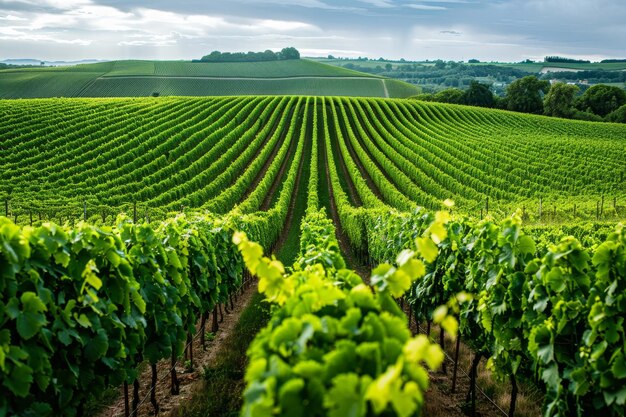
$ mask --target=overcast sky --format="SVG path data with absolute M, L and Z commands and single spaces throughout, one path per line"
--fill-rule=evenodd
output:
M 546 55 L 562 55 L 596 60 L 606 58 L 626 58 L 626 0 L 339 0 L 194 0 L 190 1 L 136 0 L 0 0 L 0 60 L 8 58 L 32 58 L 45 60 L 110 59 L 185 59 L 198 58 L 214 50 L 229 51 L 257 51 L 294 46 L 305 56 L 339 56 L 420 60 L 427 59 L 464 60 L 475 58 L 482 60 L 519 61 L 527 58 L 540 60 Z

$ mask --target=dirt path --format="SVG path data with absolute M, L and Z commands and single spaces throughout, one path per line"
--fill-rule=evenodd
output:
M 223 314 L 223 320 L 220 324 L 213 340 L 207 343 L 206 350 L 201 347 L 199 333 L 193 341 L 194 367 L 192 371 L 186 370 L 184 358 L 180 358 L 175 365 L 180 385 L 180 392 L 177 396 L 170 393 L 170 374 L 171 364 L 169 359 L 160 361 L 157 365 L 158 380 L 155 391 L 160 410 L 159 415 L 167 415 L 177 410 L 181 403 L 190 399 L 192 394 L 202 382 L 204 368 L 214 361 L 222 343 L 232 332 L 242 312 L 246 308 L 257 289 L 256 279 L 248 282 L 234 304 L 233 310 Z M 145 366 L 139 377 L 140 385 L 139 395 L 140 401 L 137 417 L 153 416 L 154 412 L 150 400 L 150 392 L 151 370 L 149 366 Z M 124 392 L 120 386 L 118 399 L 112 404 L 103 408 L 95 417 L 124 417 Z M 210 318 L 207 322 L 207 332 L 210 328 L 211 321 Z M 132 405 L 132 386 L 130 386 L 130 400 Z M 200 327 L 198 322 L 196 329 Z
M 382 84 L 384 92 L 384 96 L 385 98 L 389 98 L 389 92 L 386 84 L 385 79 L 381 79 Z

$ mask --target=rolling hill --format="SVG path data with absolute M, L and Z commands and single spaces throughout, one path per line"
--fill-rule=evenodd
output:
M 369 207 L 385 206 L 407 211 L 416 204 L 435 209 L 445 198 L 455 199 L 458 209 L 478 216 L 483 208 L 492 214 L 506 215 L 522 207 L 528 217 L 559 220 L 597 217 L 597 203 L 601 198 L 606 216 L 616 216 L 625 199 L 623 155 L 626 149 L 626 126 L 573 121 L 461 106 L 423 103 L 418 101 L 335 98 L 313 99 L 286 97 L 212 98 L 68 99 L 0 101 L 2 144 L 0 148 L 0 161 L 3 171 L 0 195 L 10 198 L 14 208 L 24 214 L 31 209 L 80 213 L 83 200 L 91 207 L 104 207 L 113 212 L 134 201 L 162 213 L 182 206 L 227 212 L 236 203 L 243 203 L 245 190 L 252 191 L 255 178 L 263 173 L 263 166 L 279 156 L 287 161 L 297 141 L 310 137 L 323 143 L 323 131 L 328 130 L 344 191 L 353 204 Z M 309 103 L 306 121 L 304 103 Z
M 219 329 L 217 316 L 256 274 L 264 299 L 275 304 L 272 319 L 248 347 L 247 388 L 243 396 L 243 415 L 262 402 L 278 410 L 294 380 L 299 393 L 289 404 L 317 404 L 315 415 L 337 415 L 335 404 L 328 405 L 338 385 L 364 374 L 364 386 L 378 388 L 377 379 L 389 379 L 389 369 L 412 361 L 436 370 L 445 355 L 422 334 L 412 338 L 407 317 L 393 299 L 401 296 L 418 323 L 433 319 L 442 305 L 468 287 L 476 295 L 456 308 L 469 320 L 440 321 L 445 332 L 460 333 L 465 343 L 486 353 L 495 364 L 494 372 L 508 375 L 515 360 L 525 374 L 564 366 L 563 380 L 598 363 L 570 361 L 581 346 L 590 350 L 597 344 L 583 336 L 597 328 L 596 310 L 605 311 L 607 319 L 623 326 L 626 232 L 622 225 L 581 229 L 591 240 L 583 245 L 571 236 L 559 241 L 562 230 L 545 231 L 538 240 L 522 229 L 522 219 L 538 220 L 533 205 L 539 201 L 539 223 L 570 222 L 595 216 L 611 221 L 625 219 L 624 175 L 626 126 L 565 120 L 493 110 L 406 100 L 338 97 L 260 96 L 248 97 L 61 99 L 0 100 L 0 193 L 8 218 L 0 217 L 2 280 L 0 300 L 6 307 L 1 352 L 17 352 L 0 373 L 0 379 L 8 389 L 0 402 L 10 415 L 77 416 L 86 402 L 110 386 L 131 385 L 154 391 L 165 368 L 171 391 L 179 388 L 177 373 L 197 336 L 206 334 L 209 314 L 213 317 L 213 334 Z M 581 398 L 550 396 L 561 389 L 561 378 L 546 380 L 545 408 L 574 404 L 582 410 L 595 397 L 599 415 L 619 415 L 623 407 L 608 395 L 624 386 L 621 370 L 623 331 L 600 333 L 603 363 L 614 362 L 605 385 L 597 383 Z M 262 258 L 263 248 L 247 239 L 293 253 L 293 267 L 286 269 L 276 258 Z M 407 382 L 421 398 L 428 384 L 424 368 L 417 378 L 409 371 Z M 518 340 L 541 331 L 547 335 L 528 350 Z M 352 394 L 340 400 L 347 408 L 370 401 Z M 286 370 L 284 381 L 274 378 L 273 363 Z M 560 352 L 546 364 L 543 347 Z M 311 381 L 290 370 L 313 369 Z M 130 415 L 130 396 L 119 398 Z M 150 409 L 159 412 L 158 400 L 153 396 Z M 414 355 L 421 351 L 430 356 L 423 361 Z M 332 376 L 321 382 L 318 371 Z M 564 304 L 572 314 L 560 315 Z M 517 206 L 524 211 L 508 216 Z
M 184 61 L 117 61 L 62 67 L 12 69 L 0 71 L 0 98 L 99 97 L 193 96 L 264 95 L 323 95 L 402 98 L 419 93 L 419 88 L 406 83 L 306 60 L 238 63 L 199 63 Z

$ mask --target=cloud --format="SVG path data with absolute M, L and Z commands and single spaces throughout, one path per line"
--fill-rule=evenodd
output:
M 28 19 L 17 16 L 9 14 L 9 15 L 4 16 L 0 16 L 0 21 L 25 21 Z
M 98 4 L 91 0 L 44 0 L 40 3 L 55 10 L 33 8 L 33 11 L 23 13 L 24 17 L 18 17 L 11 14 L 2 19 L 10 22 L 0 32 L 5 35 L 4 40 L 9 40 L 8 35 L 17 40 L 44 43 L 52 42 L 65 44 L 84 45 L 109 43 L 114 40 L 117 46 L 170 46 L 178 44 L 181 40 L 198 39 L 219 34 L 234 34 L 246 36 L 257 36 L 274 33 L 279 34 L 299 34 L 308 35 L 321 33 L 320 29 L 309 23 L 293 20 L 240 18 L 205 14 L 189 14 L 170 11 L 138 7 L 126 11 L 110 6 Z M 29 0 L 18 0 L 23 4 L 35 3 Z M 81 33 L 80 38 L 75 37 L 76 33 Z
M 342 6 L 332 5 L 319 0 L 239 0 L 240 3 L 273 5 L 287 7 L 302 7 L 306 8 L 327 10 L 342 11 L 364 11 L 365 9 L 359 7 L 347 6 Z
M 396 5 L 390 0 L 358 0 L 362 3 L 370 4 L 370 5 L 381 8 L 389 8 L 396 7 Z
M 513 60 L 542 57 L 549 54 L 597 57 L 624 57 L 623 41 L 626 37 L 626 2 L 622 0 L 270 0 L 239 0 L 219 1 L 189 0 L 182 2 L 163 0 L 0 0 L 0 53 L 7 57 L 26 54 L 46 60 L 93 58 L 132 58 L 187 59 L 204 55 L 214 49 L 226 51 L 277 49 L 290 45 L 314 55 L 358 56 L 416 59 L 460 59 L 467 58 Z
M 407 7 L 418 10 L 435 11 L 443 10 L 447 10 L 447 7 L 441 6 L 435 6 L 420 4 L 407 4 L 406 7 Z

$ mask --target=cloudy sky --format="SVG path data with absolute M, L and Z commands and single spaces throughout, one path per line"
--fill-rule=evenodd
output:
M 626 58 L 626 0 L 338 0 L 193 0 L 189 1 L 139 0 L 0 0 L 0 60 L 8 58 L 33 58 L 46 60 L 109 59 L 185 59 L 198 58 L 214 50 L 231 51 L 256 51 L 294 46 L 307 56 L 383 57 L 388 58 L 465 60 L 470 59 L 510 61 L 542 58 L 546 55 L 563 55 L 593 59 Z

